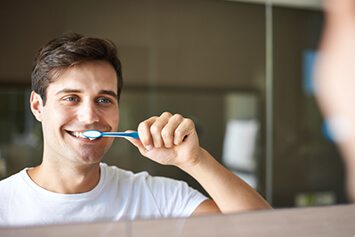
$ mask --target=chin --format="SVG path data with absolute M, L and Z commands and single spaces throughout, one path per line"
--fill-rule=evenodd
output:
M 86 164 L 95 164 L 101 162 L 101 161 L 106 153 L 110 148 L 112 143 L 100 144 L 91 144 L 91 142 L 88 144 L 82 144 L 78 146 L 67 147 L 66 151 L 67 151 L 65 156 L 69 158 L 69 159 L 73 159 L 81 163 Z
M 70 159 L 74 160 L 80 163 L 90 165 L 88 164 L 93 164 L 100 163 L 104 156 L 104 154 L 107 152 L 100 150 L 95 150 L 89 149 L 91 150 L 84 150 L 72 152 L 69 152 L 72 154 L 68 154 L 65 156 L 70 157 L 71 157 Z
M 78 159 L 85 163 L 91 163 L 89 164 L 95 163 L 99 163 L 103 159 L 104 155 L 101 151 L 101 153 L 95 152 L 94 153 L 86 154 L 78 154 Z

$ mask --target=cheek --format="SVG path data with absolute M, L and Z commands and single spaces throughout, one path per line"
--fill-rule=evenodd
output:
M 53 107 L 46 108 L 44 115 L 43 123 L 44 122 L 50 124 L 54 127 L 56 127 L 62 125 L 63 123 L 64 122 L 70 119 L 70 114 L 74 113 L 72 112 L 74 111 L 69 111 L 65 109 L 52 106 Z
M 107 118 L 107 122 L 115 129 L 117 130 L 117 129 L 119 122 L 119 111 L 118 109 L 116 110 L 111 111 L 109 116 L 105 117 Z
M 116 129 L 117 129 L 119 122 L 119 112 L 118 112 L 116 113 L 115 114 L 115 115 L 113 123 L 117 126 Z

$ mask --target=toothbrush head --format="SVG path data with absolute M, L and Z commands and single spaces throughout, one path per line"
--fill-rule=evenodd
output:
M 97 130 L 88 130 L 81 133 L 84 137 L 85 137 L 91 140 L 93 140 L 98 138 L 102 136 L 102 132 L 101 132 Z

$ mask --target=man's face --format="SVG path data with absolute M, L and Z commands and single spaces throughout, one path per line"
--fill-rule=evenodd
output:
M 117 81 L 116 74 L 113 68 L 109 63 L 102 61 L 93 61 L 79 64 L 68 69 L 63 73 L 53 82 L 49 84 L 46 93 L 46 102 L 44 106 L 39 106 L 41 110 L 40 114 L 35 114 L 36 118 L 42 122 L 44 141 L 44 154 L 43 159 L 57 160 L 58 159 L 84 164 L 92 164 L 100 162 L 105 153 L 112 146 L 113 138 L 101 138 L 93 140 L 75 137 L 75 133 L 87 130 L 116 131 L 118 126 L 119 118 L 119 113 L 117 97 Z M 39 97 L 40 104 L 44 105 Z M 36 99 L 31 98 L 31 103 Z

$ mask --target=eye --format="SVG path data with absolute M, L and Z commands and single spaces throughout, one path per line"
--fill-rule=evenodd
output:
M 103 104 L 112 104 L 112 100 L 110 98 L 104 97 L 99 97 L 96 101 L 98 102 L 96 103 Z
M 63 99 L 64 101 L 69 102 L 79 102 L 79 98 L 76 96 L 71 95 L 69 96 L 65 96 Z

